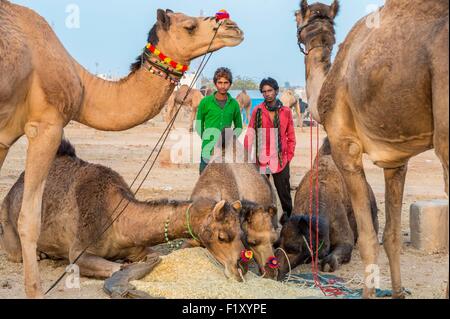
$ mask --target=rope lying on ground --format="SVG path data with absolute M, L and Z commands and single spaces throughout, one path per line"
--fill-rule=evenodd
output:
M 349 288 L 348 285 L 354 282 L 356 287 L 360 287 L 364 285 L 363 279 L 358 275 L 345 282 L 343 279 L 334 275 L 326 274 L 303 273 L 301 274 L 291 274 L 291 279 L 286 282 L 294 283 L 302 288 L 328 290 L 333 290 L 342 292 L 338 295 L 334 295 L 334 297 L 346 299 L 355 299 L 362 298 L 363 288 Z M 377 298 L 388 297 L 392 297 L 392 290 L 388 289 L 383 290 L 377 288 L 375 293 Z M 404 288 L 404 292 L 409 295 L 412 293 L 409 290 Z M 320 282 L 320 288 L 317 284 L 317 278 Z

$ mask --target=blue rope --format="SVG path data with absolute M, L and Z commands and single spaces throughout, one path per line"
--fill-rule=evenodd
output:
M 362 288 L 358 289 L 352 289 L 345 286 L 342 278 L 332 275 L 328 274 L 324 275 L 318 274 L 318 277 L 323 288 L 336 288 L 344 292 L 344 295 L 336 298 L 351 299 L 358 299 L 362 298 L 363 290 Z M 305 273 L 303 274 L 292 274 L 289 282 L 295 283 L 304 286 L 306 286 L 311 289 L 317 288 L 315 283 L 313 273 Z M 381 289 L 376 289 L 375 293 L 377 298 L 388 297 L 392 297 L 392 290 L 388 289 L 385 290 Z M 409 295 L 412 293 L 407 289 L 404 288 L 404 292 Z

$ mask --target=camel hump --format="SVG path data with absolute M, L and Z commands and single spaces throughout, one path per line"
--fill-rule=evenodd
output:
M 72 157 L 76 157 L 76 154 L 74 146 L 67 140 L 66 139 L 62 139 L 61 143 L 58 149 L 57 154 L 58 157 L 67 156 Z

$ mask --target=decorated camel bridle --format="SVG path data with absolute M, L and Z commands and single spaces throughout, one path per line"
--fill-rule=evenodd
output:
M 145 48 L 142 58 L 143 59 L 142 63 L 150 73 L 163 77 L 165 79 L 169 80 L 171 84 L 178 85 L 185 72 L 189 70 L 189 66 L 177 62 L 163 53 L 151 43 L 148 43 Z
M 141 59 L 141 65 L 145 66 L 147 70 L 153 74 L 157 75 L 166 79 L 172 84 L 177 86 L 180 82 L 181 78 L 183 77 L 185 72 L 189 70 L 189 65 L 185 65 L 177 62 L 171 58 L 166 55 L 160 50 L 151 43 L 148 43 L 145 48 Z M 230 17 L 229 13 L 223 9 L 216 13 L 215 18 L 218 23 L 222 20 L 229 19 Z M 218 28 L 216 28 L 217 33 Z

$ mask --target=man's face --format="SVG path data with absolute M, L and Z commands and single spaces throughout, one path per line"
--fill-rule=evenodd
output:
M 231 83 L 230 82 L 227 78 L 222 77 L 218 79 L 215 85 L 217 90 L 220 94 L 226 94 L 230 88 L 231 87 Z
M 262 94 L 266 102 L 270 103 L 274 101 L 275 101 L 276 98 L 278 93 L 275 89 L 268 85 L 264 85 L 261 91 Z

